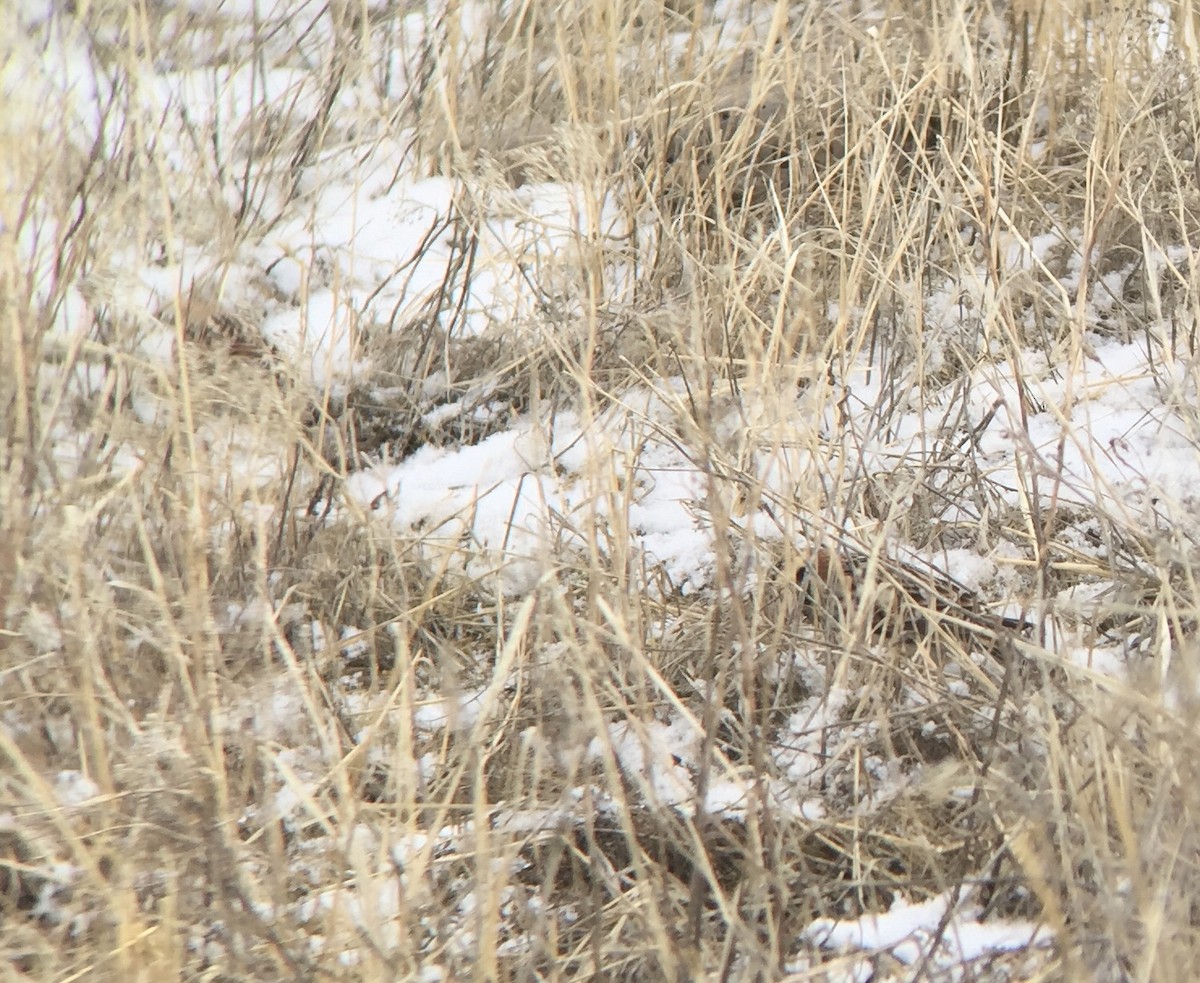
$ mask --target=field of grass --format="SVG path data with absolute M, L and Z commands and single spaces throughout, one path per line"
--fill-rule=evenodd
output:
M 1200 651 L 1196 643 L 1200 534 L 1200 274 L 1190 242 L 1200 228 L 1200 13 L 1190 1 L 618 0 L 548 3 L 510 0 L 7 0 L 0 16 L 0 980 L 254 981 L 1192 981 L 1200 954 Z

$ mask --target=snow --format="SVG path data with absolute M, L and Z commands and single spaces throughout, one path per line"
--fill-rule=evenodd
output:
M 825 948 L 847 950 L 888 951 L 895 958 L 908 965 L 929 959 L 934 969 L 957 967 L 990 954 L 1027 948 L 1048 943 L 1051 937 L 1048 929 L 1029 922 L 1013 920 L 984 923 L 978 921 L 979 909 L 971 904 L 956 904 L 952 893 L 948 892 L 924 902 L 910 902 L 898 897 L 887 913 L 865 915 L 859 919 L 840 921 L 819 918 L 802 933 Z
M 486 688 L 452 698 L 445 698 L 428 701 L 415 709 L 413 715 L 414 726 L 420 730 L 429 731 L 436 731 L 448 728 L 460 731 L 469 731 L 473 728 L 487 708 L 484 702 L 484 698 L 487 692 Z
M 822 769 L 828 764 L 830 751 L 828 741 L 830 730 L 837 725 L 842 710 L 851 694 L 838 687 L 831 687 L 819 695 L 806 700 L 799 709 L 791 715 L 785 729 L 786 737 L 775 754 L 779 766 L 790 782 L 797 788 L 806 787 L 817 780 Z
M 54 786 L 55 795 L 62 806 L 69 808 L 81 805 L 99 796 L 101 791 L 98 785 L 90 778 L 76 770 L 63 770 L 57 775 Z
M 220 275 L 228 298 L 261 313 L 256 328 L 312 392 L 342 397 L 376 370 L 364 342 L 364 325 L 396 331 L 427 321 L 450 337 L 483 337 L 498 327 L 537 334 L 546 295 L 561 296 L 567 313 L 580 314 L 575 285 L 596 255 L 610 254 L 600 277 L 614 306 L 628 299 L 628 272 L 616 245 L 633 234 L 604 190 L 537 182 L 513 189 L 494 181 L 418 175 L 410 149 L 413 133 L 380 136 L 366 155 L 336 146 L 301 173 L 295 201 L 260 242 L 244 245 L 230 271 L 197 244 L 170 242 L 168 261 L 122 253 L 107 288 L 122 312 L 149 319 L 138 356 L 164 367 L 175 357 L 172 335 L 150 317 L 198 282 Z M 1195 439 L 1196 376 L 1185 357 L 1164 361 L 1165 344 L 1086 335 L 1074 365 L 1032 349 L 970 369 L 962 386 L 897 388 L 897 413 L 882 432 L 876 416 L 884 396 L 877 368 L 861 358 L 840 368 L 829 393 L 791 396 L 775 424 L 790 441 L 753 448 L 745 470 L 781 497 L 928 460 L 929 447 L 961 405 L 986 480 L 1005 505 L 1027 512 L 1034 477 L 1059 505 L 1102 510 L 1135 528 L 1184 526 L 1200 489 L 1200 449 Z M 342 482 L 339 503 L 417 545 L 428 568 L 476 582 L 481 592 L 519 599 L 531 595 L 547 571 L 582 561 L 589 549 L 627 549 L 641 571 L 658 571 L 681 597 L 712 589 L 714 534 L 705 512 L 719 487 L 689 442 L 684 380 L 656 378 L 612 395 L 611 405 L 595 416 L 518 414 L 475 444 L 420 447 L 398 462 L 369 462 Z M 236 136 L 263 109 L 304 117 L 315 112 L 321 92 L 305 67 L 213 67 L 161 73 L 141 95 L 146 113 L 167 121 L 159 137 L 167 168 L 188 167 L 182 105 L 190 127 Z M 818 920 L 804 934 L 824 947 L 890 952 L 908 965 L 929 957 L 942 966 L 1047 941 L 1045 930 L 1024 922 L 981 923 L 976 910 L 945 895 L 852 921 Z M 696 722 L 674 712 L 661 719 L 613 722 L 588 750 L 595 760 L 608 753 L 647 803 L 687 814 L 696 804 L 701 734 Z M 51 100 L 65 110 L 64 130 L 80 148 L 111 124 L 100 111 L 107 95 L 83 40 L 54 32 L 41 63 L 8 62 L 0 90 L 23 115 Z M 785 780 L 768 792 L 800 815 L 817 819 L 824 809 L 815 793 L 836 749 L 844 711 L 856 694 L 826 685 L 792 711 L 773 761 Z M 926 297 L 931 372 L 941 369 L 957 337 L 987 349 L 986 316 L 997 296 L 983 265 Z M 251 728 L 274 741 L 307 729 L 309 709 L 297 693 L 285 689 L 219 716 L 221 730 Z M 493 708 L 494 685 L 417 701 L 412 720 L 418 733 L 468 732 Z M 397 913 L 402 882 L 383 879 L 374 895 L 331 890 L 304 904 L 303 918 L 341 911 L 359 927 Z M 958 548 L 921 559 L 971 590 L 983 590 L 1003 575 L 1005 551 Z M 1004 234 L 997 248 L 1008 273 L 1041 274 L 1072 240 L 1056 229 L 1026 240 Z M 276 816 L 294 818 L 315 795 L 317 764 L 282 751 L 275 763 L 284 778 L 273 803 Z M 280 477 L 279 455 L 237 442 L 236 434 L 202 430 L 208 445 L 227 444 L 239 477 L 257 487 Z M 707 785 L 706 811 L 735 818 L 745 816 L 754 787 L 726 766 Z M 98 298 L 73 287 L 55 316 L 56 336 L 69 345 L 90 328 Z M 54 228 L 29 224 L 19 245 L 39 291 L 52 276 Z M 279 4 L 190 0 L 187 11 L 237 22 L 263 16 L 284 19 Z M 1101 673 L 1120 675 L 1127 652 L 1065 639 L 1058 654 Z M 761 394 L 725 394 L 717 434 L 744 434 Z M 487 43 L 484 5 L 460 4 L 463 55 Z M 99 793 L 86 777 L 63 771 L 54 787 L 64 807 L 78 806 Z M 1060 595 L 1061 610 L 1088 616 L 1111 584 L 1093 584 Z M 1092 314 L 1114 307 L 1126 271 L 1115 271 L 1093 284 Z M 837 425 L 862 438 L 859 447 L 818 460 L 813 451 Z M 28 614 L 28 634 L 47 650 L 62 644 L 53 620 L 36 609 Z M 91 397 L 104 390 L 105 367 L 83 364 L 70 385 Z M 64 465 L 84 456 L 76 435 L 63 432 L 53 451 Z M 30 29 L 51 19 L 53 3 L 27 4 L 22 17 Z M 942 521 L 970 519 L 974 505 L 949 501 Z M 392 850 L 399 868 L 428 843 L 415 840 Z M 158 419 L 154 401 L 136 396 L 145 423 Z M 1064 291 L 1078 285 L 1078 263 L 1058 278 Z M 117 455 L 132 476 L 141 460 L 124 447 Z M 423 418 L 432 425 L 458 408 L 443 404 Z M 763 514 L 751 514 L 744 527 L 768 533 Z M 414 44 L 426 22 L 415 14 L 407 23 Z M 1171 326 L 1150 323 L 1146 336 L 1166 336 Z M 1183 262 L 1182 253 L 1166 250 L 1160 262 Z M 229 623 L 262 615 L 229 612 Z M 305 44 L 329 40 L 320 27 Z
M 366 363 L 354 360 L 355 338 L 354 309 L 331 290 L 317 290 L 310 293 L 302 307 L 285 309 L 269 316 L 261 326 L 262 337 L 284 356 L 301 365 L 305 374 L 317 390 L 340 394 L 344 392 L 344 386 L 337 385 L 340 380 L 351 381 L 355 375 L 366 371 Z

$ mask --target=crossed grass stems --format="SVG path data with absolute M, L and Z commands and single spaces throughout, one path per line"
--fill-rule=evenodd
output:
M 782 10 L 760 25 L 709 22 L 703 5 L 645 8 L 634 17 L 586 7 L 573 24 L 495 10 L 482 47 L 461 48 L 452 17 L 433 29 L 394 116 L 335 114 L 338 94 L 382 72 L 372 53 L 399 37 L 394 19 L 330 4 L 339 53 L 309 78 L 318 98 L 251 113 L 234 141 L 194 144 L 196 179 L 162 211 L 170 174 L 130 126 L 109 145 L 65 153 L 32 123 L 16 173 L 57 219 L 57 272 L 49 297 L 35 297 L 11 239 L 5 245 L 6 553 L 0 573 L 13 654 L 5 663 L 4 799 L 17 820 L 4 834 L 5 954 L 34 978 L 174 976 L 390 978 L 440 964 L 455 978 L 775 978 L 820 953 L 797 936 L 814 918 L 850 916 L 947 891 L 993 914 L 1043 919 L 1057 945 L 1024 955 L 1046 978 L 1177 979 L 1194 966 L 1195 737 L 1188 725 L 1194 588 L 1185 515 L 1158 533 L 1059 497 L 1052 469 L 1029 478 L 1020 508 L 980 464 L 954 381 L 1032 347 L 1070 371 L 1086 353 L 1082 329 L 1143 341 L 1167 365 L 1191 359 L 1192 277 L 1160 257 L 1193 231 L 1195 100 L 1177 84 L 1186 44 L 1157 66 L 1129 38 L 1134 11 L 1084 15 L 1067 5 L 965 8 L 937 3 L 924 22 L 886 6 L 873 31 L 833 10 Z M 94 292 L 136 212 L 227 251 L 229 263 L 305 193 L 298 177 L 323 153 L 354 144 L 362 155 L 399 124 L 414 128 L 413 154 L 431 171 L 515 184 L 562 178 L 612 194 L 625 210 L 626 239 L 585 236 L 531 320 L 470 340 L 455 329 L 485 199 L 466 193 L 459 205 L 462 253 L 424 318 L 357 327 L 380 375 L 341 401 L 308 393 L 241 327 L 253 318 L 191 284 L 159 317 L 183 342 L 169 372 L 135 355 L 139 325 L 105 304 L 83 344 L 63 347 L 48 326 L 70 283 Z M 637 382 L 679 409 L 669 433 L 709 478 L 703 511 L 714 538 L 711 584 L 691 598 L 635 556 L 620 522 L 630 489 L 604 470 L 587 477 L 612 504 L 608 526 L 566 515 L 589 549 L 563 553 L 549 583 L 523 607 L 441 567 L 435 555 L 333 505 L 344 474 L 430 442 L 472 442 L 491 432 L 474 407 L 499 404 L 549 420 L 567 408 L 596 419 Z M 676 714 L 697 722 L 696 802 L 720 776 L 751 776 L 749 803 L 733 817 L 667 803 L 612 751 L 614 723 L 642 732 Z M 882 531 L 918 551 L 1007 543 L 1031 627 L 998 620 L 858 529 Z M 888 438 L 913 387 L 946 412 L 927 452 L 882 471 L 856 465 L 868 440 Z M 215 419 L 289 452 L 282 483 L 251 489 L 195 433 Z M 807 786 L 824 815 L 804 817 L 773 802 L 788 740 L 818 752 Z M 412 713 L 433 698 L 489 692 L 493 710 L 464 729 L 414 730 Z M 1125 641 L 1133 671 L 1125 681 L 1062 660 L 1055 642 L 1074 633 L 1086 645 Z M 1087 626 L 1049 608 L 1067 586 L 1112 580 L 1127 590 Z M 765 486 L 753 463 L 802 442 L 815 465 L 786 497 Z M 423 381 L 443 368 L 463 413 L 424 431 Z M 86 770 L 102 794 L 87 807 L 63 811 L 49 783 L 63 769 Z M 869 421 L 841 405 L 853 366 L 865 358 L 881 381 Z M 343 663 L 312 642 L 310 624 L 361 626 L 357 661 Z M 1053 229 L 1065 244 L 1030 271 L 1010 271 L 1004 249 Z M 959 328 L 926 321 L 925 297 L 960 271 Z M 97 62 L 112 78 L 138 79 L 148 50 L 114 45 Z M 86 435 L 73 478 L 58 470 L 49 449 L 64 426 Z M 801 437 L 783 427 L 800 393 L 834 421 Z M 163 429 L 140 424 L 130 394 L 149 389 L 170 408 Z M 979 520 L 965 528 L 935 521 L 947 497 L 975 502 Z M 302 807 L 282 824 L 263 805 L 281 786 L 301 791 Z M 468 832 L 399 859 L 388 847 L 451 827 Z M 722 410 L 752 395 L 763 413 L 729 436 Z M 258 598 L 278 614 L 214 626 L 216 614 Z M 165 59 L 185 57 L 187 36 L 155 36 L 150 10 L 141 28 Z M 1123 271 L 1105 321 L 1086 323 L 1087 301 Z M 324 919 L 296 915 L 335 884 L 352 888 Z M 794 716 L 837 693 L 840 711 L 797 731 Z M 294 699 L 288 727 L 260 723 L 275 692 Z M 138 447 L 145 463 L 135 480 L 120 476 L 117 447 Z M 51 859 L 79 868 L 71 889 L 54 896 Z M 389 878 L 403 881 L 397 911 L 369 899 Z M 932 960 L 904 968 L 877 957 L 877 974 L 933 975 Z M 108 104 L 109 120 L 141 118 L 135 96 Z M 81 28 L 98 36 L 113 11 L 94 3 Z M 1021 412 L 1037 412 L 1036 384 L 1017 375 Z M 517 819 L 548 808 L 560 818 L 531 833 Z M 782 536 L 756 537 L 748 516 L 773 516 Z M 288 782 L 297 757 L 311 753 L 312 783 Z M 73 379 L 104 365 L 99 392 L 79 392 Z M 66 916 L 31 915 L 48 890 Z M 633 272 L 618 298 L 610 277 L 618 260 Z M 663 43 L 684 29 L 692 47 Z

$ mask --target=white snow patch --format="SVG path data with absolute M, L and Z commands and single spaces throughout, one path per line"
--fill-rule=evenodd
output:
M 65 770 L 59 772 L 55 778 L 54 787 L 55 794 L 61 805 L 68 808 L 84 804 L 100 795 L 100 789 L 96 782 L 76 770 Z
M 968 904 L 949 909 L 954 900 L 949 892 L 928 901 L 913 903 L 898 897 L 886 914 L 872 914 L 853 920 L 817 919 L 801 935 L 828 949 L 885 951 L 909 966 L 927 958 L 933 968 L 952 968 L 993 953 L 1025 949 L 1050 943 L 1052 935 L 1047 928 L 1025 921 L 1001 921 L 986 923 L 978 922 L 979 908 Z

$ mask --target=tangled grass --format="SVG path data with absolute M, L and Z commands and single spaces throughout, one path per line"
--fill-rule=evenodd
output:
M 0 905 L 5 973 L 19 979 L 738 979 L 1189 980 L 1196 958 L 1197 802 L 1195 501 L 1187 488 L 1117 476 L 1130 444 L 1087 429 L 1088 370 L 1105 344 L 1130 346 L 1183 462 L 1196 444 L 1196 29 L 1191 4 L 900 4 L 448 4 L 329 2 L 250 7 L 97 2 L 5 12 L 0 217 L 0 404 L 4 410 L 0 568 Z M 480 446 L 520 418 L 584 493 L 548 524 L 524 590 L 503 589 L 507 553 L 481 570 L 473 543 L 380 521 L 375 503 L 347 491 L 356 477 L 424 451 Z M 304 362 L 263 325 L 347 278 L 322 185 L 363 165 L 453 182 L 448 259 L 419 308 L 357 306 L 345 329 L 353 377 Z M 918 953 L 833 951 L 812 927 L 938 898 L 977 920 L 1044 925 L 1040 938 L 969 960 L 928 939 Z M 692 508 L 709 544 L 703 563 L 675 570 L 644 550 L 638 505 L 659 450 L 697 477 Z M 528 303 L 477 328 L 466 289 L 505 261 L 524 278 Z M 487 237 L 502 217 L 537 232 L 542 201 L 573 188 L 574 225 L 553 249 Z M 558 420 L 610 441 L 568 466 Z M 261 258 L 296 227 L 310 229 L 311 252 Z

